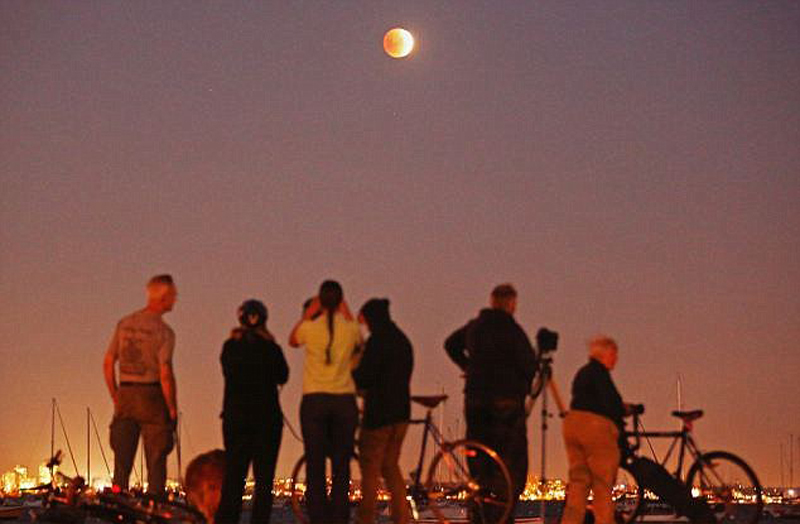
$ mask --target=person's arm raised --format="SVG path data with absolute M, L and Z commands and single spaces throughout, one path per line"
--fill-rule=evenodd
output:
M 300 327 L 305 320 L 311 320 L 316 317 L 321 308 L 321 305 L 318 297 L 315 297 L 304 311 L 302 316 L 292 329 L 288 342 L 291 347 L 298 348 L 302 343 L 298 337 L 298 331 Z
M 354 318 L 346 302 L 343 299 L 338 308 L 338 311 L 343 315 L 346 320 L 351 321 L 354 319 Z

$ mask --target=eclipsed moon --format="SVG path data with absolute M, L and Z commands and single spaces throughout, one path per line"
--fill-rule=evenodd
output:
M 405 29 L 397 27 L 387 31 L 383 40 L 383 46 L 386 53 L 393 58 L 403 58 L 407 56 L 413 51 L 415 43 L 413 35 Z

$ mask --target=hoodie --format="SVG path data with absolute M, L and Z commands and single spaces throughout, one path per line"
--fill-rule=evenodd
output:
M 362 424 L 364 428 L 373 429 L 392 424 L 408 421 L 410 417 L 410 389 L 409 385 L 413 367 L 413 348 L 407 337 L 390 318 L 388 309 L 389 301 L 384 299 L 372 299 L 365 304 L 361 311 L 368 323 L 371 335 L 366 342 L 365 349 L 359 365 L 352 373 L 356 385 L 364 397 L 364 412 Z

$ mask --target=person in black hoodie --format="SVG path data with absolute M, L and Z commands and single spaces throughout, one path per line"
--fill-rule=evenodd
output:
M 359 460 L 362 473 L 362 500 L 358 510 L 357 519 L 358 524 L 371 524 L 375 521 L 376 495 L 379 476 L 383 477 L 392 496 L 391 510 L 392 520 L 395 524 L 405 524 L 409 522 L 409 511 L 406 499 L 406 487 L 398 462 L 410 415 L 410 391 L 409 384 L 413 367 L 413 350 L 410 341 L 392 320 L 389 313 L 389 301 L 385 299 L 371 299 L 364 304 L 360 311 L 359 320 L 367 324 L 370 332 L 360 364 L 351 372 L 357 387 L 364 398 L 364 411 L 359 441 Z
M 216 524 L 239 524 L 245 480 L 250 462 L 252 461 L 255 485 L 250 523 L 255 524 L 267 524 L 270 519 L 273 498 L 272 489 L 277 458 L 282 436 L 283 418 L 278 396 L 278 386 L 287 383 L 289 370 L 281 348 L 266 329 L 267 309 L 260 301 L 251 299 L 244 302 L 237 311 L 241 326 L 234 329 L 222 349 L 221 360 L 225 381 L 225 387 L 222 417 L 226 464 L 220 504 L 215 517 Z
M 444 345 L 449 356 L 466 375 L 465 393 L 465 414 L 467 429 L 467 438 L 478 441 L 494 449 L 501 457 L 509 469 L 513 484 L 515 504 L 524 489 L 528 466 L 526 418 L 524 402 L 538 368 L 538 358 L 525 332 L 514 318 L 517 302 L 517 292 L 511 284 L 503 284 L 494 288 L 491 294 L 491 308 L 482 309 L 477 318 L 472 320 L 449 336 Z M 513 522 L 513 508 L 509 521 Z

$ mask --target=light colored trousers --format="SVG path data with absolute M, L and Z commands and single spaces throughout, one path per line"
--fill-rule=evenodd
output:
M 596 524 L 614 524 L 614 503 L 612 499 L 612 492 L 620 460 L 620 452 L 618 442 L 619 430 L 611 419 L 590 412 L 571 410 L 563 421 L 563 435 L 569 463 L 569 480 L 566 503 L 560 524 L 583 524 L 587 499 L 591 487 L 593 495 L 593 505 Z
M 362 499 L 357 512 L 357 524 L 370 524 L 375 523 L 376 497 L 379 479 L 382 475 L 391 494 L 391 514 L 392 522 L 396 524 L 407 524 L 409 520 L 409 510 L 406 498 L 406 486 L 398 462 L 403 441 L 408 427 L 408 423 L 397 423 L 374 429 L 361 429 L 359 444 L 359 460 L 362 473 Z

